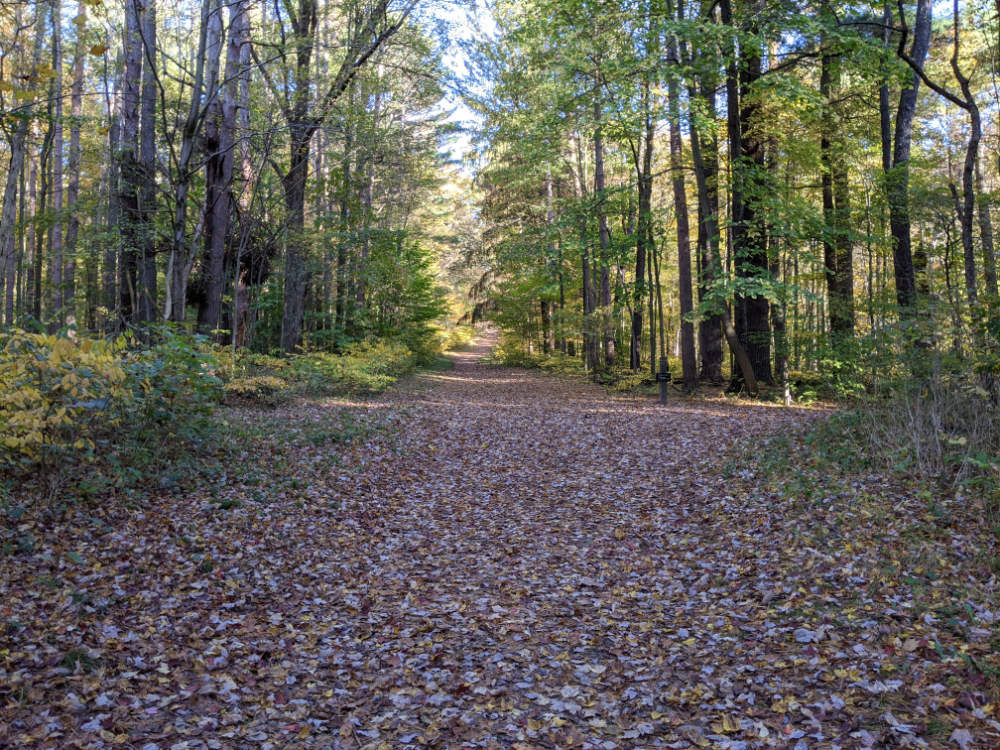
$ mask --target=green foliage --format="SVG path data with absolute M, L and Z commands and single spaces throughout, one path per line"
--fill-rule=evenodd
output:
M 520 343 L 515 336 L 504 336 L 499 344 L 494 350 L 492 356 L 493 361 L 504 366 L 528 369 L 537 369 L 549 374 L 575 377 L 580 376 L 585 376 L 585 370 L 580 357 L 572 357 L 559 351 L 551 352 L 547 354 L 531 352 Z
M 306 353 L 292 358 L 287 369 L 288 377 L 296 387 L 318 394 L 329 395 L 371 395 L 383 392 L 393 385 L 398 378 L 412 372 L 418 363 L 418 358 L 409 347 L 399 341 L 378 341 L 370 343 L 363 342 L 352 345 L 341 355 L 324 352 Z
M 410 238 L 405 231 L 370 231 L 366 236 L 371 245 L 367 269 L 366 327 L 379 337 L 388 337 L 412 335 L 418 337 L 428 331 L 429 324 L 447 312 L 443 303 L 444 291 L 438 288 L 433 270 L 433 259 L 420 243 Z
M 16 330 L 0 338 L 0 465 L 29 469 L 37 465 L 47 469 L 63 461 L 72 463 L 93 460 L 96 440 L 106 431 L 117 427 L 121 419 L 121 405 L 132 400 L 127 371 L 110 343 L 98 340 L 84 339 L 77 340 Z
M 45 480 L 52 493 L 74 478 L 80 479 L 77 489 L 85 496 L 107 486 L 129 486 L 204 445 L 212 433 L 211 412 L 221 393 L 216 363 L 203 339 L 164 328 L 144 331 L 148 346 L 130 335 L 112 341 L 15 332 L 5 335 L 0 361 L 0 423 L 6 436 L 0 449 L 0 466 L 15 474 Z M 82 464 L 89 467 L 87 479 L 77 476 Z
M 467 349 L 471 346 L 476 337 L 477 332 L 473 326 L 463 325 L 457 325 L 437 330 L 440 346 L 443 351 L 459 351 Z
M 531 369 L 539 368 L 542 356 L 529 351 L 512 337 L 504 336 L 492 352 L 492 360 L 504 366 Z
M 270 375 L 255 375 L 253 376 L 241 376 L 230 379 L 223 387 L 227 401 L 275 406 L 284 401 L 289 392 L 288 382 Z

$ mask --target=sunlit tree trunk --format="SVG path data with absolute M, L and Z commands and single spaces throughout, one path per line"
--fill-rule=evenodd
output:
M 615 339 L 610 317 L 612 313 L 611 306 L 610 277 L 609 269 L 610 261 L 610 233 L 607 217 L 604 151 L 601 98 L 598 93 L 594 106 L 595 127 L 593 143 L 594 151 L 594 189 L 597 211 L 600 251 L 599 265 L 600 271 L 600 300 L 602 321 L 601 326 L 601 334 L 603 341 L 604 367 L 610 370 L 615 364 Z
M 697 370 L 693 323 L 686 318 L 693 310 L 693 298 L 691 266 L 690 233 L 686 190 L 683 167 L 680 125 L 680 94 L 679 85 L 672 77 L 668 85 L 669 107 L 669 118 L 670 161 L 677 234 L 678 262 L 678 287 L 680 306 L 680 344 L 683 382 L 686 390 L 693 390 L 697 377 Z M 668 55 L 672 58 L 676 56 L 676 45 L 672 40 L 668 49 Z

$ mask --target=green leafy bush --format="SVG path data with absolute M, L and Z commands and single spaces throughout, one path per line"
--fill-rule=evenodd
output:
M 476 338 L 476 330 L 473 326 L 463 325 L 458 325 L 441 329 L 438 334 L 439 340 L 439 346 L 442 351 L 457 351 L 469 348 Z
M 353 344 L 341 355 L 324 352 L 313 352 L 295 356 L 289 360 L 288 376 L 297 387 L 316 393 L 330 395 L 358 394 L 369 395 L 380 393 L 392 386 L 398 378 L 412 372 L 417 365 L 417 356 L 405 345 L 396 341 L 379 341 Z
M 289 387 L 286 381 L 270 375 L 256 375 L 247 377 L 235 377 L 224 383 L 223 390 L 228 401 L 244 402 L 269 406 L 275 406 L 282 402 L 289 393 Z
M 494 349 L 491 356 L 492 360 L 501 365 L 529 369 L 536 369 L 540 367 L 541 357 L 525 348 L 519 341 L 509 336 L 503 336 L 498 344 Z
M 132 400 L 126 371 L 112 344 L 101 340 L 67 338 L 14 330 L 0 340 L 0 463 L 12 468 L 49 467 L 59 462 L 75 462 L 94 458 L 95 441 L 100 434 L 119 425 L 123 405 Z
M 145 342 L 129 335 L 109 340 L 13 332 L 4 336 L 0 357 L 0 424 L 4 436 L 0 449 L 0 465 L 6 470 L 46 481 L 52 490 L 68 482 L 83 462 L 89 466 L 88 487 L 130 485 L 203 446 L 213 429 L 211 414 L 222 393 L 216 363 L 204 339 L 162 328 L 144 331 Z

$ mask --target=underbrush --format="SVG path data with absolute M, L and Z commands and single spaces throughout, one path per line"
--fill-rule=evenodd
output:
M 217 363 L 204 340 L 165 329 L 150 332 L 146 343 L 129 334 L 110 341 L 12 331 L 0 335 L 0 431 L 4 436 L 0 450 L 0 471 L 18 481 L 37 486 L 48 499 L 92 496 L 113 488 L 128 489 L 189 457 L 213 452 L 213 409 L 222 394 L 222 382 L 217 373 Z
M 786 488 L 791 494 L 808 499 L 821 491 L 822 482 L 876 474 L 892 477 L 898 484 L 926 497 L 932 506 L 937 498 L 957 498 L 973 518 L 987 525 L 1000 539 L 1000 399 L 996 383 L 988 388 L 981 374 L 938 370 L 918 378 L 902 379 L 872 398 L 858 399 L 828 417 L 814 421 L 796 432 L 771 437 L 760 451 L 738 457 L 737 463 Z
M 463 345 L 472 339 L 470 330 L 426 330 L 410 338 L 353 343 L 339 354 L 314 350 L 283 358 L 212 345 L 207 338 L 166 327 L 144 330 L 142 340 L 130 333 L 111 340 L 13 331 L 0 333 L 0 480 L 0 513 L 17 505 L 13 493 L 62 502 L 155 488 L 168 489 L 223 473 L 231 431 L 213 415 L 218 404 L 273 408 L 296 397 L 336 395 L 369 396 L 383 392 L 419 366 L 435 362 L 445 345 Z
M 504 366 L 539 370 L 548 374 L 577 378 L 587 378 L 616 392 L 630 392 L 651 388 L 656 382 L 646 369 L 636 372 L 620 365 L 610 370 L 592 373 L 588 373 L 580 357 L 569 355 L 557 350 L 547 353 L 530 352 L 512 341 L 502 340 L 500 344 L 495 348 L 491 358 L 495 362 Z

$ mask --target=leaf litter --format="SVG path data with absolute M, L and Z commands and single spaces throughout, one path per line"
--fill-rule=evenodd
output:
M 161 493 L 138 506 L 72 507 L 57 521 L 36 512 L 9 522 L 6 533 L 32 542 L 0 558 L 0 747 L 189 749 L 202 748 L 779 748 L 1000 747 L 997 575 L 986 563 L 995 541 L 971 523 L 929 532 L 920 503 L 882 476 L 837 483 L 814 477 L 822 496 L 804 501 L 758 475 L 752 464 L 726 474 L 720 460 L 735 446 L 765 446 L 768 436 L 793 431 L 817 413 L 716 400 L 672 402 L 666 409 L 644 398 L 610 395 L 596 386 L 483 364 L 486 343 L 456 357 L 454 370 L 429 374 L 375 401 L 310 401 L 269 413 L 231 410 L 226 421 L 272 432 L 264 454 L 250 454 L 206 495 Z M 336 439 L 347 423 L 354 438 Z

